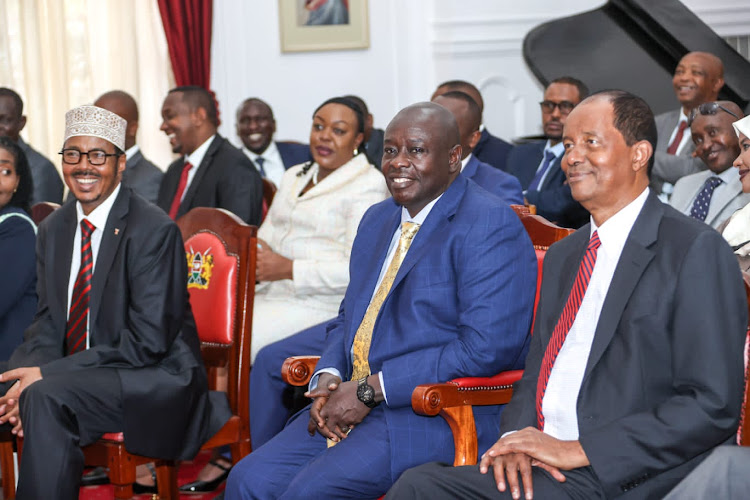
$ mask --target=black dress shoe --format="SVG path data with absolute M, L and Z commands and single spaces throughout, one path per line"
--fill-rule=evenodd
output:
M 133 484 L 133 495 L 148 494 L 158 494 L 158 487 L 156 484 L 152 485 L 144 485 L 135 481 Z
M 197 480 L 179 487 L 180 492 L 189 493 L 198 493 L 214 491 L 218 486 L 226 480 L 231 470 L 231 466 L 228 467 L 214 460 L 210 460 L 209 463 L 223 471 L 218 477 L 210 481 L 205 481 Z
M 81 486 L 92 486 L 108 484 L 109 480 L 107 469 L 103 467 L 96 467 L 90 471 L 82 476 Z

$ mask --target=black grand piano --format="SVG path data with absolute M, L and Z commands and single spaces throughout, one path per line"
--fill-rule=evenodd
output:
M 544 23 L 528 33 L 524 41 L 523 51 L 526 64 L 545 87 L 551 79 L 564 75 L 574 76 L 584 81 L 592 91 L 617 88 L 629 91 L 644 98 L 657 114 L 678 107 L 671 83 L 672 74 L 682 56 L 691 51 L 705 51 L 715 54 L 723 61 L 725 69 L 725 84 L 719 98 L 734 101 L 745 109 L 750 101 L 750 62 L 737 52 L 678 0 L 610 0 L 604 6 L 588 12 Z

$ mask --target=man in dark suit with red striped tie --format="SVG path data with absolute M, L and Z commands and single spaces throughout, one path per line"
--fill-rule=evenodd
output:
M 648 186 L 656 133 L 652 111 L 642 99 L 622 91 L 606 91 L 588 98 L 571 111 L 564 128 L 565 155 L 562 162 L 574 197 L 591 213 L 591 223 L 550 248 L 546 256 L 533 336 L 523 375 L 501 418 L 501 438 L 482 455 L 479 466 L 449 468 L 434 463 L 407 471 L 388 494 L 393 499 L 498 498 L 661 498 L 717 446 L 732 439 L 738 425 L 743 383 L 743 349 L 747 320 L 747 306 L 741 277 L 731 250 L 718 233 L 660 202 Z
M 193 316 L 188 304 L 184 247 L 179 229 L 165 213 L 119 183 L 127 162 L 124 151 L 126 121 L 112 112 L 93 106 L 82 106 L 67 112 L 65 140 L 61 153 L 64 179 L 75 199 L 53 213 L 40 226 L 37 244 L 38 310 L 32 325 L 26 330 L 24 343 L 16 349 L 8 364 L 11 369 L 0 376 L 7 392 L 0 399 L 0 424 L 11 424 L 13 433 L 24 437 L 24 454 L 19 470 L 18 499 L 76 499 L 84 462 L 81 447 L 96 441 L 103 433 L 124 431 L 124 445 L 132 453 L 167 459 L 190 459 L 229 416 L 225 401 L 210 402 Z

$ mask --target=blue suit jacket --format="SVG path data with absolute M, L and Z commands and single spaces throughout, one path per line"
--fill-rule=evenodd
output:
M 513 146 L 499 138 L 490 134 L 486 128 L 482 130 L 480 139 L 472 153 L 481 161 L 503 171 L 507 171 L 507 158 Z
M 372 373 L 382 371 L 387 404 L 382 404 L 392 448 L 391 472 L 394 478 L 410 467 L 434 460 L 452 462 L 454 452 L 451 432 L 444 420 L 416 415 L 411 408 L 411 395 L 417 384 L 443 382 L 463 375 L 488 376 L 503 370 L 522 368 L 526 355 L 536 282 L 536 259 L 530 240 L 518 218 L 508 206 L 460 174 L 435 205 L 414 239 L 381 310 L 374 328 L 369 360 Z M 371 207 L 363 217 L 350 257 L 350 282 L 338 317 L 329 323 L 327 346 L 317 367 L 338 369 L 345 381 L 351 378 L 352 364 L 350 351 L 356 331 L 368 306 L 393 235 L 400 223 L 402 209 L 391 198 Z M 497 438 L 500 407 L 475 408 L 480 449 L 487 449 Z
M 589 221 L 589 214 L 571 195 L 570 187 L 565 183 L 566 177 L 560 166 L 562 157 L 555 159 L 540 190 L 527 191 L 525 196 L 528 202 L 536 206 L 538 214 L 553 222 L 565 227 L 579 228 Z M 538 167 L 542 160 L 544 148 L 546 141 L 537 141 L 516 146 L 508 156 L 507 171 L 518 178 L 523 189 L 526 190 L 534 178 Z
M 290 142 L 276 142 L 276 145 L 282 160 L 285 169 L 288 169 L 293 166 L 312 160 L 309 145 Z
M 469 178 L 486 190 L 495 195 L 508 204 L 524 204 L 521 185 L 517 178 L 509 174 L 497 169 L 486 163 L 482 162 L 473 155 L 461 173 Z

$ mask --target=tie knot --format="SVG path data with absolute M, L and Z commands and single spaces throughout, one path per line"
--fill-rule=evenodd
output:
M 90 221 L 86 219 L 82 219 L 80 224 L 82 233 L 83 236 L 87 238 L 92 234 L 95 229 L 95 227 Z
M 185 161 L 185 163 L 183 167 L 183 171 L 186 172 L 190 171 L 190 170 L 193 166 L 189 161 Z
M 684 131 L 687 127 L 687 120 L 682 120 L 679 122 L 678 129 L 678 134 L 680 131 Z
M 598 231 L 594 231 L 594 232 L 591 237 L 590 241 L 588 245 L 587 250 L 596 250 L 601 246 L 601 242 L 598 235 Z
M 414 222 L 404 221 L 402 223 L 401 230 L 402 234 L 401 238 L 407 240 L 411 240 L 415 235 L 418 232 L 420 225 Z
M 554 152 L 550 150 L 546 150 L 545 153 L 545 160 L 548 161 L 552 161 L 556 156 Z
M 256 159 L 256 163 L 260 164 L 258 165 L 261 166 L 262 166 L 265 161 L 265 159 L 263 157 L 259 156 Z
M 712 176 L 706 180 L 706 186 L 709 186 L 714 188 L 721 184 L 723 182 L 721 178 L 716 176 Z

